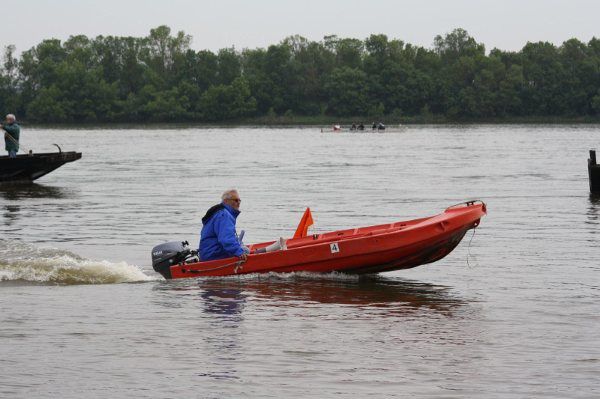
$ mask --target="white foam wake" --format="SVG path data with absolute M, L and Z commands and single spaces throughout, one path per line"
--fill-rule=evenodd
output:
M 70 284 L 104 284 L 149 281 L 157 279 L 145 274 L 139 267 L 122 262 L 115 263 L 104 260 L 98 261 L 83 258 L 67 251 L 50 248 L 39 248 L 19 242 L 13 242 L 9 243 L 5 240 L 0 240 L 0 281 L 23 281 L 41 283 Z

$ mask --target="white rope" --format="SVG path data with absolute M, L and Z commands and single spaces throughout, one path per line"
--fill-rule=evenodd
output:
M 468 247 L 467 260 L 467 265 L 470 269 L 469 257 L 471 256 L 470 250 L 471 246 L 471 243 L 475 234 L 476 228 L 478 227 L 474 227 L 473 229 L 473 233 L 470 240 L 469 241 Z
M 237 274 L 238 270 L 242 268 L 243 263 L 245 263 L 245 261 L 241 260 L 233 262 L 221 266 L 209 269 L 196 270 L 188 269 L 190 270 L 186 270 L 191 273 L 201 273 L 218 270 L 226 268 L 233 265 L 237 265 L 236 266 L 233 273 Z

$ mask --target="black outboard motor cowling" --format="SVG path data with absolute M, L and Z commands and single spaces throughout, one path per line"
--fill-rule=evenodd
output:
M 190 250 L 188 241 L 176 241 L 174 242 L 169 242 L 155 246 L 152 250 L 152 263 L 154 270 L 162 275 L 167 279 L 171 279 L 170 266 L 182 263 L 196 255 L 198 251 Z

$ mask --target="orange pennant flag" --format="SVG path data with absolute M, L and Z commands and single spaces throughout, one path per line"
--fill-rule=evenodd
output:
M 298 226 L 294 235 L 293 238 L 297 238 L 306 237 L 307 235 L 308 230 L 309 226 L 313 225 L 313 221 L 312 216 L 310 209 L 310 208 L 307 207 Z

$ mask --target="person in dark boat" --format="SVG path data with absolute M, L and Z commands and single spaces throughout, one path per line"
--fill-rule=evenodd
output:
M 363 123 L 361 121 L 360 124 L 358 126 L 358 130 L 362 131 L 365 130 L 365 127 Z
M 352 131 L 358 130 L 357 129 L 357 125 L 354 123 L 353 123 L 350 129 Z
M 4 130 L 5 148 L 10 158 L 16 158 L 16 155 L 19 149 L 19 145 L 20 127 L 16 122 L 16 117 L 12 114 L 8 114 L 4 124 L 0 124 L 0 128 Z
M 372 130 L 376 130 L 377 129 L 377 125 L 374 121 L 372 124 Z
M 221 197 L 222 202 L 210 208 L 202 219 L 203 226 L 201 230 L 201 235 L 198 252 L 202 261 L 214 260 L 232 257 L 237 257 L 245 261 L 249 252 L 248 248 L 242 245 L 236 233 L 236 220 L 240 212 L 241 200 L 237 189 L 231 189 L 224 192 Z

